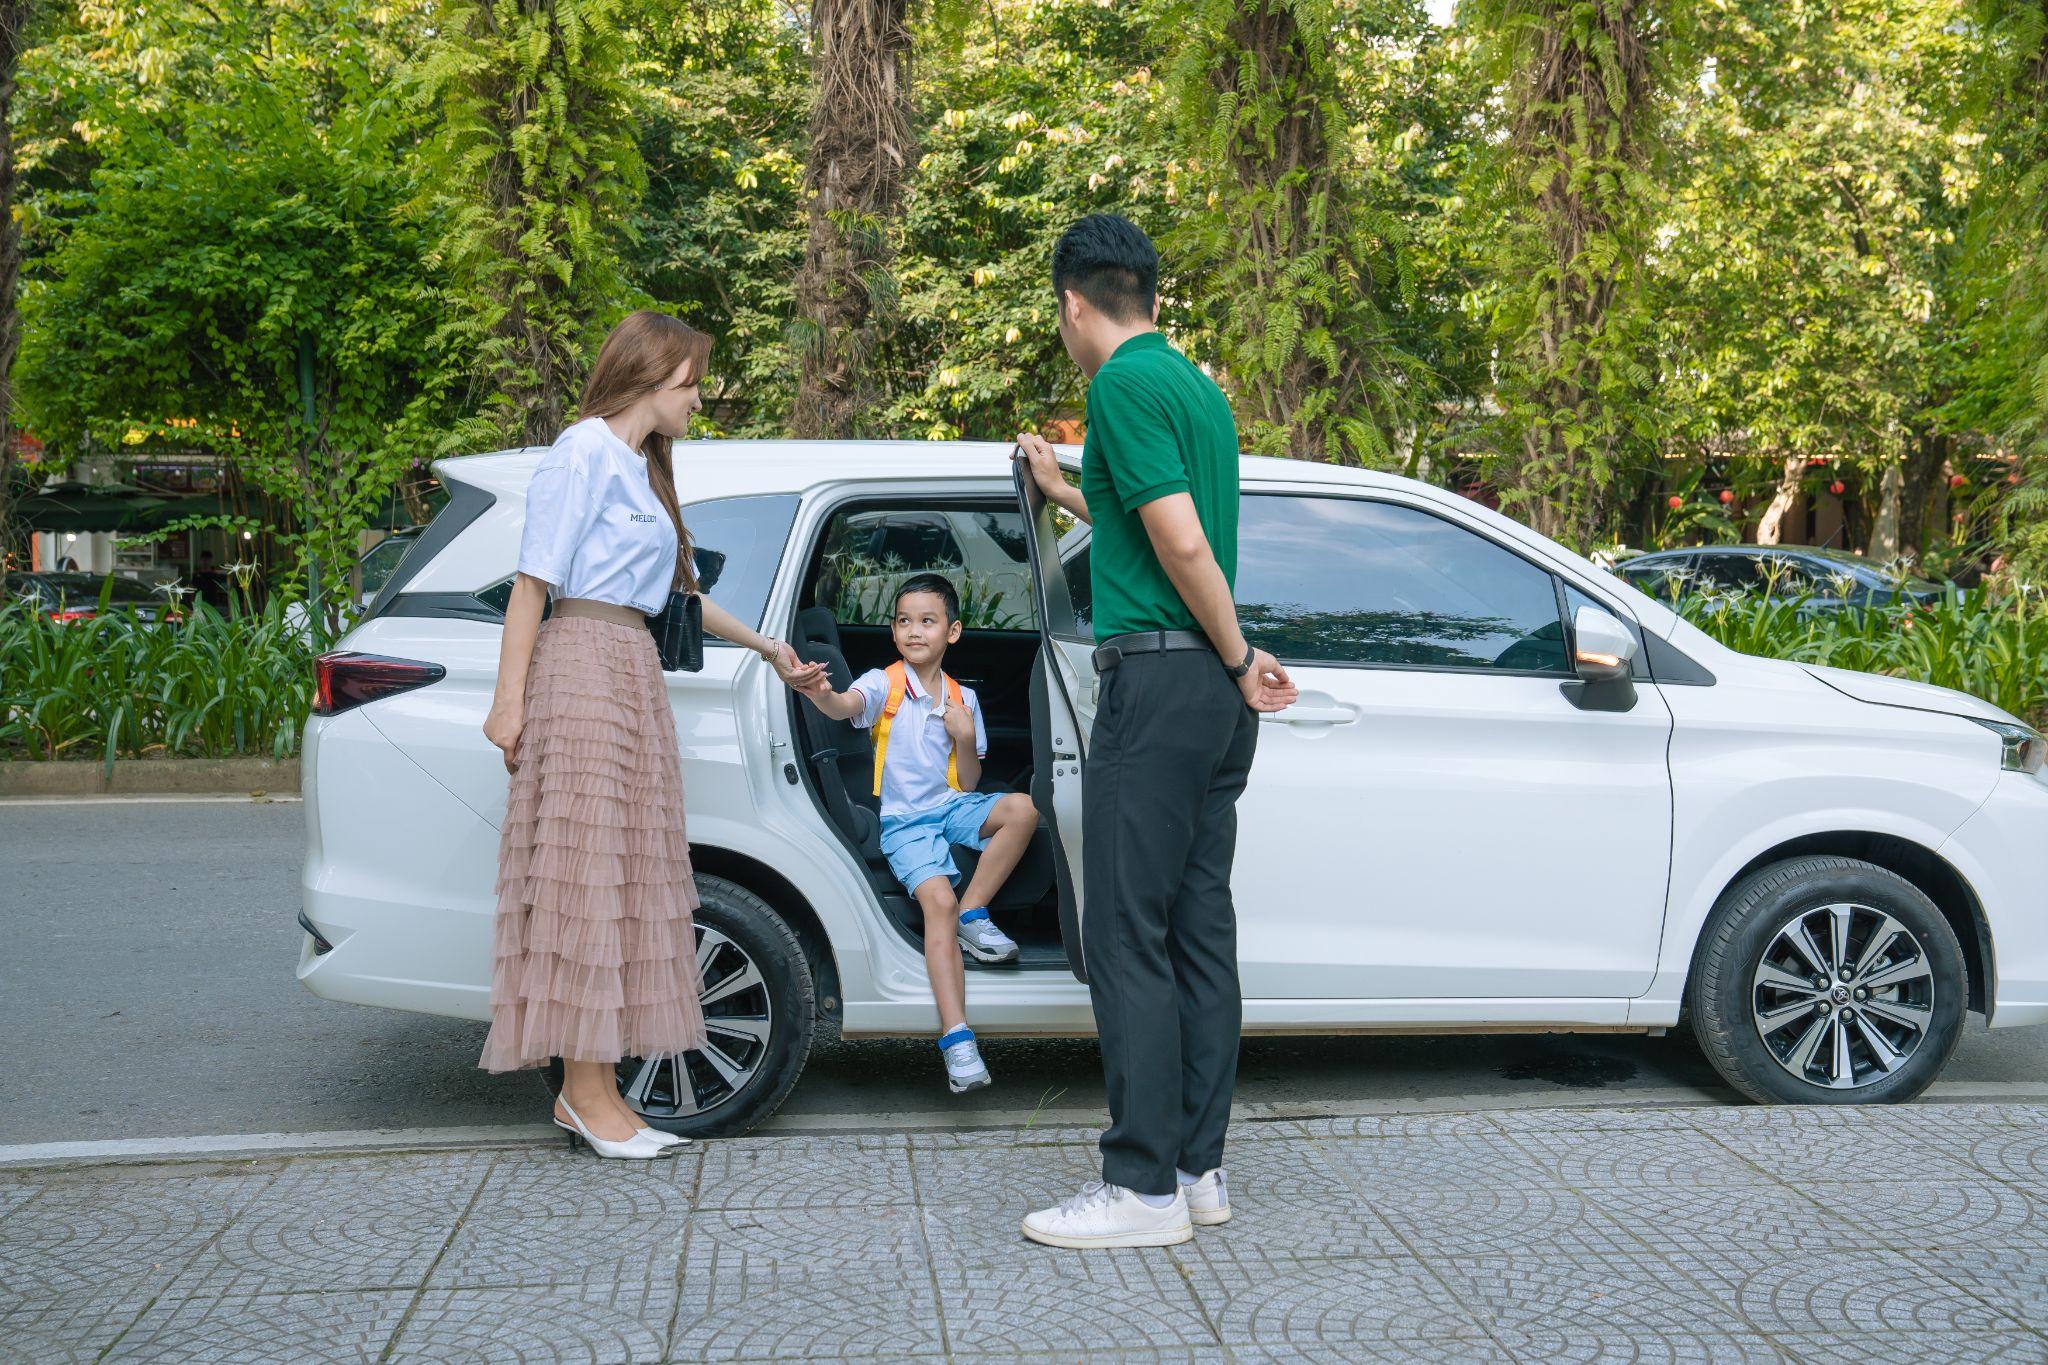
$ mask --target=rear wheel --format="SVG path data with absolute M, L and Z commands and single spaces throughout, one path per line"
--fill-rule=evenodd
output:
M 696 882 L 702 903 L 694 917 L 707 1037 L 705 1047 L 684 1053 L 622 1059 L 617 1070 L 622 1095 L 650 1127 L 691 1137 L 718 1137 L 742 1134 L 766 1119 L 779 1107 L 807 1062 L 815 1030 L 814 984 L 802 947 L 788 926 L 761 898 L 722 877 L 698 876 Z M 563 1072 L 558 1060 L 544 1073 L 550 1090 L 559 1095 Z
M 1876 1103 L 1909 1101 L 1931 1085 L 1959 1041 L 1968 995 L 1964 957 L 1953 930 L 1932 902 L 1910 882 L 1873 864 L 1841 857 L 1817 856 L 1789 860 L 1761 870 L 1730 890 L 1707 923 L 1687 991 L 1693 1030 L 1712 1064 L 1730 1084 L 1754 1101 L 1797 1103 Z

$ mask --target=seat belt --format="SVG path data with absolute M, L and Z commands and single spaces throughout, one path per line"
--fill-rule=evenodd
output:
M 875 757 L 873 781 L 873 795 L 880 797 L 885 762 L 893 719 L 902 706 L 907 693 L 907 665 L 900 659 L 885 670 L 889 688 L 885 704 L 873 730 Z M 949 705 L 964 707 L 963 694 L 956 680 L 942 671 L 942 680 Z M 957 773 L 957 747 L 949 752 L 947 782 L 952 791 L 962 791 Z

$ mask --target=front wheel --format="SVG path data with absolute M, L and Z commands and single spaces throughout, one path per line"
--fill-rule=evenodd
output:
M 1959 1042 L 1968 997 L 1964 956 L 1952 928 L 1927 896 L 1900 876 L 1870 863 L 1838 856 L 1796 858 L 1765 868 L 1732 888 L 1707 922 L 1688 986 L 1687 1001 L 1696 1037 L 1717 1071 L 1738 1091 L 1759 1102 L 1838 1104 L 1904 1102 L 1931 1085 Z
M 617 1069 L 621 1093 L 648 1126 L 691 1138 L 741 1135 L 773 1115 L 797 1080 L 808 1058 L 815 1030 L 814 983 L 802 947 L 785 922 L 759 897 L 725 878 L 697 876 L 701 904 L 694 919 L 707 1039 L 703 1048 L 684 1053 L 622 1059 Z M 550 1091 L 559 1096 L 564 1072 L 558 1059 L 544 1073 Z

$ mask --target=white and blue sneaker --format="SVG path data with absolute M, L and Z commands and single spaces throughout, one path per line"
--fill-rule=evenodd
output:
M 979 1053 L 975 1037 L 970 1029 L 962 1026 L 943 1034 L 938 1043 L 946 1069 L 949 1087 L 952 1093 L 959 1094 L 990 1085 L 991 1077 Z
M 1014 961 L 1020 952 L 1019 945 L 995 926 L 986 907 L 961 911 L 957 937 L 962 950 L 980 962 L 994 964 Z

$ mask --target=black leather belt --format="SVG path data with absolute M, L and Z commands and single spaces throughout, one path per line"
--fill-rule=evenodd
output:
M 1198 651 L 1214 654 L 1214 647 L 1204 633 L 1197 631 L 1175 630 L 1160 630 L 1123 634 L 1104 641 L 1093 651 L 1093 662 L 1098 673 L 1117 667 L 1124 657 L 1132 654 Z

